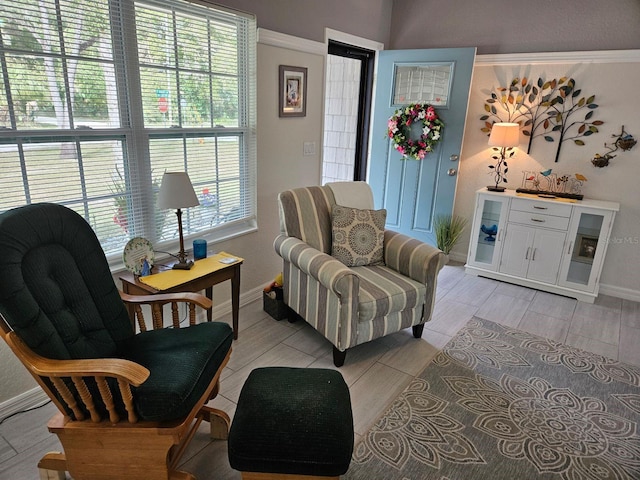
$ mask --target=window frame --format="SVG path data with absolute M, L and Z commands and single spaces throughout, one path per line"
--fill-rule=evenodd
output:
M 17 127 L 12 110 L 10 95 L 6 98 L 12 118 L 11 128 L 0 128 L 0 144 L 16 145 L 20 159 L 24 186 L 26 181 L 23 145 L 33 143 L 69 141 L 81 143 L 96 140 L 123 141 L 123 163 L 126 170 L 126 183 L 131 186 L 127 191 L 132 229 L 127 235 L 129 239 L 138 236 L 154 237 L 156 207 L 154 203 L 150 146 L 153 139 L 182 138 L 192 136 L 219 138 L 233 136 L 238 138 L 240 183 L 243 217 L 185 235 L 186 239 L 198 237 L 211 242 L 218 242 L 257 230 L 256 100 L 256 23 L 255 16 L 216 6 L 208 6 L 183 0 L 108 0 L 112 51 L 120 120 L 120 126 L 115 128 L 22 129 Z M 143 95 L 138 58 L 135 10 L 136 4 L 151 5 L 191 15 L 204 10 L 211 11 L 214 15 L 235 16 L 239 29 L 237 60 L 238 64 L 238 127 L 220 127 L 212 124 L 208 127 L 159 128 L 145 125 L 142 105 Z M 10 94 L 11 88 L 5 57 L 13 49 L 0 46 L 0 59 L 3 75 L 3 85 Z M 123 263 L 121 251 L 113 250 L 107 256 L 112 269 L 122 269 Z M 178 244 L 177 234 L 172 239 L 153 243 L 156 250 L 173 250 Z M 91 200 L 86 194 L 79 198 L 69 198 L 65 203 L 82 204 L 86 221 Z M 69 124 L 74 125 L 74 110 L 69 108 Z M 187 154 L 183 153 L 185 165 L 188 161 Z M 31 203 L 27 191 L 25 201 Z M 221 181 L 216 172 L 215 182 Z

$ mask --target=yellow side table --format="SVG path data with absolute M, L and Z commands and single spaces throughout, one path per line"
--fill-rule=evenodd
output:
M 240 289 L 240 268 L 244 259 L 224 252 L 220 252 L 209 257 L 195 261 L 194 266 L 189 270 L 175 270 L 169 269 L 143 277 L 138 277 L 129 272 L 120 276 L 124 293 L 132 295 L 145 295 L 161 293 L 192 292 L 198 292 L 204 290 L 207 297 L 212 300 L 213 286 L 227 280 L 231 280 L 231 290 L 232 312 L 234 339 L 238 338 L 239 301 Z M 207 320 L 212 321 L 212 309 L 207 311 Z M 129 314 L 133 321 L 135 315 L 130 307 Z

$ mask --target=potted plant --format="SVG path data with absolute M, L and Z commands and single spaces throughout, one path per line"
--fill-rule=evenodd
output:
M 434 220 L 434 228 L 436 236 L 436 241 L 437 247 L 445 253 L 447 260 L 452 249 L 459 239 L 467 224 L 467 219 L 457 215 L 437 215 Z

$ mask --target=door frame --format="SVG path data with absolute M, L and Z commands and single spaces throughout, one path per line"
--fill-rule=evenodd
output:
M 358 98 L 358 104 L 353 181 L 365 180 L 367 171 L 369 139 L 372 105 L 372 97 L 374 78 L 376 53 L 375 51 L 330 39 L 328 41 L 328 54 L 361 61 L 360 74 L 360 78 Z
M 362 60 L 361 79 L 368 78 L 369 83 L 360 82 L 360 94 L 356 146 L 354 170 L 354 180 L 367 181 L 369 166 L 369 154 L 371 146 L 371 139 L 370 139 L 373 102 L 375 91 L 378 52 L 384 49 L 384 44 L 333 29 L 325 28 L 325 35 L 326 55 L 330 54 L 331 45 L 344 48 L 344 50 L 350 50 L 351 54 L 340 55 Z M 372 52 L 365 61 L 361 52 Z M 366 67 L 368 69 L 366 77 L 364 71 Z M 325 88 L 328 81 L 325 76 Z M 329 62 L 325 60 L 325 65 Z

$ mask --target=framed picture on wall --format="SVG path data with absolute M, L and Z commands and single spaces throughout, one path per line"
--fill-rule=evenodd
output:
M 306 67 L 299 67 L 280 65 L 279 68 L 279 117 L 302 117 L 306 116 L 307 71 Z
M 592 264 L 596 251 L 598 240 L 598 236 L 593 236 L 578 234 L 576 238 L 576 245 L 573 252 L 572 259 L 579 262 Z

